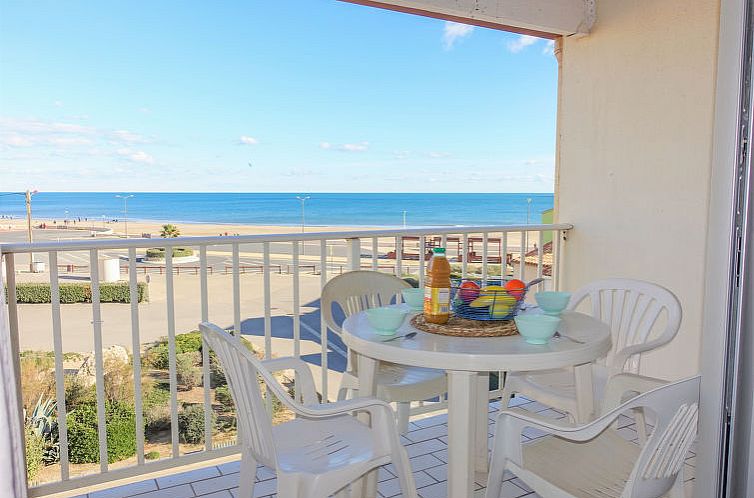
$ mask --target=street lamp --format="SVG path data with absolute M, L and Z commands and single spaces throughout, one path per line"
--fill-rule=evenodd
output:
M 309 197 L 311 196 L 298 196 L 296 197 L 301 203 L 301 231 L 304 232 L 305 230 L 305 201 L 311 198 Z
M 27 226 L 28 242 L 31 243 L 33 242 L 32 233 L 32 214 L 31 201 L 33 196 L 38 193 L 38 190 L 27 190 L 24 192 L 12 192 L 3 195 L 20 195 L 25 197 L 27 220 Z M 33 252 L 30 252 L 30 272 L 34 272 L 34 256 Z
M 527 198 L 527 213 L 526 224 L 528 225 L 530 222 L 530 213 L 532 200 L 531 198 Z
M 407 211 L 405 210 L 403 210 L 403 228 L 406 229 L 407 227 L 406 219 Z
M 127 207 L 128 199 L 132 198 L 135 196 L 133 195 L 117 195 L 114 197 L 118 198 L 123 199 L 124 203 L 124 218 L 125 230 L 125 234 L 126 240 L 128 237 L 128 212 Z

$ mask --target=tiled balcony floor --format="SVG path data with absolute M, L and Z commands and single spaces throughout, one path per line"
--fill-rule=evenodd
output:
M 239 461 L 222 464 L 90 492 L 76 498 L 238 498 L 238 483 Z M 403 439 L 410 458 L 419 494 L 421 498 L 444 498 L 448 495 L 446 490 L 447 468 L 447 415 L 443 414 L 412 421 L 408 433 Z M 275 496 L 276 486 L 275 474 L 272 470 L 259 466 L 257 473 L 257 481 L 253 497 L 268 498 Z M 383 498 L 401 496 L 398 481 L 389 465 L 380 469 L 378 488 L 379 496 Z M 512 474 L 508 474 L 504 482 L 499 498 L 538 497 L 524 483 Z M 563 418 L 562 414 L 543 405 L 516 397 L 511 404 L 523 409 L 554 418 Z M 622 416 L 618 425 L 618 432 L 629 440 L 637 440 L 637 435 L 632 418 Z M 695 459 L 695 454 L 691 451 L 686 459 L 685 476 L 687 480 L 687 497 L 693 483 Z M 499 403 L 493 401 L 490 405 L 489 440 L 490 446 Z M 487 474 L 477 474 L 475 497 L 483 495 Z M 523 436 L 526 441 L 543 435 L 531 430 Z

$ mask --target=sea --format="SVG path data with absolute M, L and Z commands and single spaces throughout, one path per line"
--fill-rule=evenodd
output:
M 307 226 L 341 226 L 396 227 L 447 226 L 540 223 L 541 212 L 553 207 L 553 194 L 549 193 L 249 193 L 192 193 L 38 192 L 32 198 L 33 217 L 59 220 L 80 218 L 90 221 L 121 220 L 125 217 L 124 200 L 116 196 L 133 195 L 127 200 L 128 220 L 153 220 L 177 223 L 184 222 L 265 225 L 299 225 L 302 221 L 302 202 L 304 222 Z M 0 194 L 0 216 L 25 217 L 25 205 L 23 196 Z

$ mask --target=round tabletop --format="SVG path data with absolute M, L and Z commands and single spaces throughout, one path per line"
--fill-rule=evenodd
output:
M 419 331 L 410 324 L 410 314 L 398 330 L 397 336 L 417 331 L 416 337 L 388 341 L 392 336 L 379 335 L 369 323 L 365 312 L 360 312 L 349 317 L 344 321 L 342 339 L 347 346 L 357 353 L 374 359 L 405 365 L 459 371 L 520 371 L 549 369 L 588 363 L 606 354 L 612 345 L 608 325 L 590 316 L 576 312 L 563 312 L 558 330 L 560 337 L 555 337 L 545 345 L 537 345 L 526 343 L 520 335 L 501 337 L 467 337 L 445 336 Z

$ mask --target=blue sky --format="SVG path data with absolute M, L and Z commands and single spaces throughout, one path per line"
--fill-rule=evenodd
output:
M 239 1 L 217 2 L 138 1 L 121 2 L 0 1 L 0 190 L 93 191 L 218 191 L 553 192 L 557 67 L 551 44 L 545 40 L 328 0 Z

